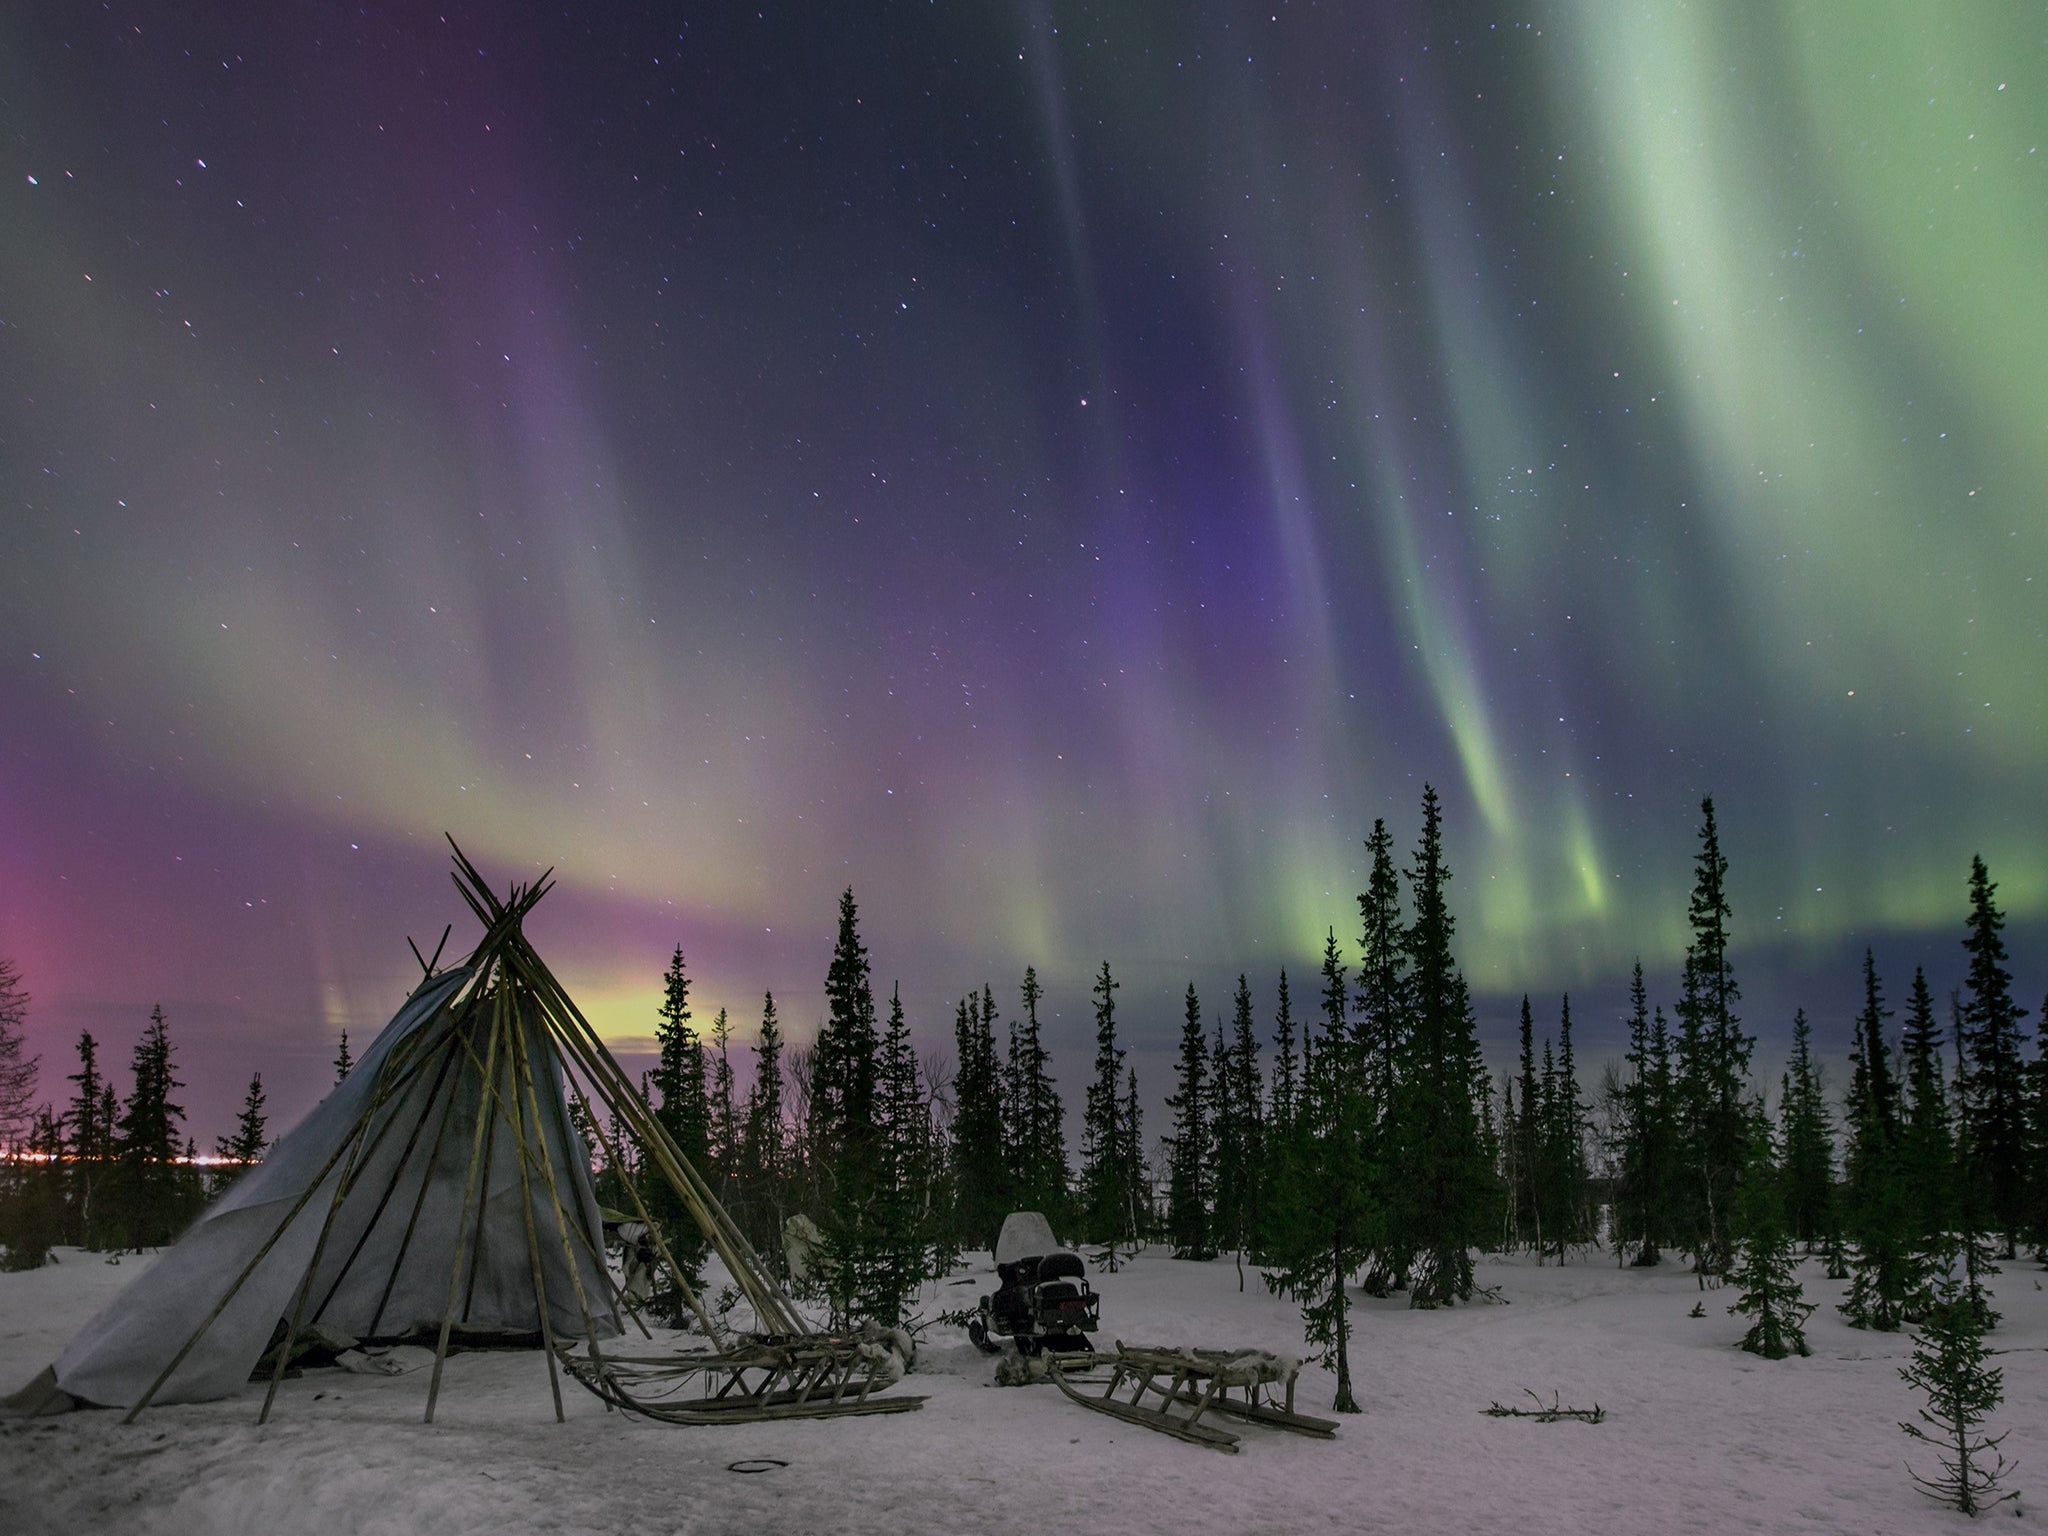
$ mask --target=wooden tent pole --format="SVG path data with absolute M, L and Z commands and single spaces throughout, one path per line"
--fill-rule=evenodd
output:
M 472 1138 L 472 1153 L 465 1181 L 464 1203 L 456 1231 L 456 1241 L 447 1300 L 438 1333 L 435 1358 L 424 1422 L 432 1423 L 438 1398 L 457 1299 L 461 1289 L 462 1272 L 472 1201 L 475 1197 L 479 1162 L 482 1154 L 485 1126 L 482 1108 L 484 1096 L 480 1091 L 478 1124 Z M 488 1084 L 494 1063 L 497 1038 L 493 1030 L 487 1050 L 483 1076 Z
M 568 1120 L 566 1094 L 551 1093 L 549 1104 L 554 1130 L 566 1147 L 583 1149 L 587 1168 L 587 1148 Z M 591 1253 L 597 1271 L 606 1280 L 608 1293 L 618 1295 L 618 1288 L 612 1284 L 608 1264 L 603 1253 L 601 1216 L 597 1249 L 593 1250 L 582 1220 L 583 1212 L 579 1210 L 572 1227 L 586 1251 Z M 568 1204 L 550 1168 L 548 1182 L 557 1208 L 565 1217 L 563 1228 L 566 1254 L 566 1237 L 572 1226 L 566 1219 Z M 526 1076 L 528 1093 L 536 1121 L 541 1113 L 529 1059 Z M 556 1068 L 565 1081 L 570 1075 L 570 1066 L 556 1050 Z M 552 1036 L 547 1031 L 543 1014 L 542 1037 L 553 1050 Z
M 122 1424 L 132 1424 L 255 1272 L 355 1142 L 352 1138 L 337 1147 L 317 1174 L 311 1179 L 269 1237 L 250 1259 L 236 1278 L 147 1389 L 123 1417 Z M 417 1070 L 417 1063 L 407 1069 L 408 1075 Z
M 541 1001 L 559 1039 L 570 1047 L 597 1084 L 608 1089 L 627 1121 L 739 1283 L 770 1332 L 794 1333 L 805 1331 L 791 1300 L 763 1269 L 728 1214 L 633 1089 L 588 1022 L 516 928 L 517 919 L 550 888 L 546 873 L 532 888 L 515 889 L 509 902 L 501 904 L 479 873 L 450 838 L 450 846 L 458 866 L 455 882 L 464 899 L 487 925 L 511 924 L 501 962 L 515 967 Z
M 406 1257 L 439 1161 L 441 1146 L 458 1097 L 461 1072 L 458 1064 L 429 1149 L 427 1164 L 402 1238 L 365 1336 L 375 1337 Z M 449 1044 L 444 1049 L 444 1063 L 457 1065 L 458 1057 L 452 1046 L 455 1037 L 451 1028 Z
M 518 1033 L 515 1037 L 519 1073 L 523 1081 L 534 1141 L 539 1149 L 542 1174 L 553 1209 L 563 1257 L 585 1329 L 585 1346 L 595 1364 L 602 1370 L 603 1360 L 593 1317 L 569 1235 L 569 1221 L 546 1147 L 546 1129 L 542 1121 L 525 1034 L 525 1020 L 517 1021 Z M 544 1040 L 547 1032 L 543 1020 L 541 1030 Z
M 558 1018 L 558 1031 L 592 1075 L 601 1079 L 606 1066 L 615 1076 L 613 1091 L 622 1094 L 622 1114 L 652 1158 L 658 1170 L 677 1191 L 753 1305 L 764 1332 L 792 1334 L 806 1331 L 787 1299 L 767 1277 L 726 1214 L 690 1174 L 688 1163 L 653 1113 L 623 1081 L 623 1074 L 597 1041 L 596 1050 L 578 1031 L 562 1026 Z M 578 1018 L 584 1032 L 590 1027 Z
M 490 1105 L 499 1097 L 494 1071 L 487 1081 L 479 1100 L 479 1114 L 487 1117 L 488 1127 L 484 1144 L 480 1171 L 481 1181 L 471 1242 L 472 1257 L 461 1312 L 461 1321 L 467 1324 L 473 1307 L 474 1295 L 479 1275 L 495 1154 L 495 1144 L 500 1116 L 490 1112 Z M 495 1042 L 495 1022 L 492 1036 Z
M 645 1117 L 645 1125 L 636 1128 L 657 1147 L 657 1160 L 670 1164 L 666 1171 L 734 1275 L 762 1315 L 782 1314 L 785 1332 L 803 1331 L 792 1302 L 764 1271 L 732 1218 L 647 1107 L 633 1094 L 634 1113 Z M 547 978 L 553 997 L 577 1027 L 570 1036 L 581 1035 L 579 1057 L 606 1066 L 622 1080 L 623 1073 L 590 1026 L 550 973 Z M 764 1298 L 772 1305 L 762 1307 Z
M 611 1282 L 608 1268 L 601 1247 L 593 1247 L 579 1224 L 573 1234 L 591 1256 L 594 1266 L 603 1273 L 614 1294 L 622 1294 L 617 1285 Z M 522 1148 L 518 1154 L 525 1163 L 541 1168 L 544 1173 L 552 1174 L 544 1158 L 529 1149 Z M 515 1115 L 515 1109 L 506 1103 L 494 1080 L 489 1089 L 497 1104 L 499 1112 L 509 1117 Z M 472 1061 L 481 1069 L 482 1063 L 475 1055 L 473 1048 L 465 1044 Z M 643 1335 L 652 1339 L 644 1325 L 640 1324 Z M 517 1090 L 515 1085 L 514 1092 L 516 1102 Z
M 572 1075 L 569 1081 L 597 1133 L 609 1164 L 620 1171 L 621 1182 L 630 1197 L 641 1222 L 646 1225 L 655 1243 L 660 1257 L 670 1276 L 705 1329 L 707 1338 L 719 1344 L 721 1337 L 669 1249 L 659 1226 L 647 1210 L 634 1181 L 625 1177 L 623 1160 L 617 1147 L 597 1124 L 596 1115 L 588 1095 Z
M 557 1422 L 565 1422 L 552 1324 L 541 1261 L 533 1201 L 532 1182 L 525 1155 L 527 1150 L 524 1122 L 518 1111 L 518 1092 L 514 1082 L 511 1129 L 520 1183 L 522 1212 L 528 1248 L 530 1272 Z M 496 993 L 494 1028 L 505 1034 L 508 1077 L 516 1072 L 516 1063 L 520 1054 L 519 1023 L 510 988 L 501 986 Z M 494 1092 L 499 1114 L 507 1108 Z
M 597 1082 L 606 1082 L 621 1102 L 622 1115 L 654 1158 L 658 1169 L 670 1182 L 764 1319 L 779 1323 L 772 1331 L 801 1331 L 785 1308 L 765 1306 L 757 1288 L 764 1284 L 756 1262 L 751 1264 L 738 1257 L 742 1248 L 753 1258 L 737 1228 L 698 1178 L 654 1114 L 624 1080 L 623 1072 L 550 974 L 543 996 L 558 1035 Z M 778 1322 L 776 1312 L 786 1314 Z
M 394 1168 L 392 1175 L 351 1251 L 338 1270 L 334 1279 L 311 1314 L 311 1321 L 317 1322 L 331 1303 L 357 1259 L 362 1253 L 397 1188 L 400 1179 L 418 1145 L 422 1132 L 456 1057 L 452 1051 L 444 1048 L 439 1052 L 441 1063 L 420 1114 Z

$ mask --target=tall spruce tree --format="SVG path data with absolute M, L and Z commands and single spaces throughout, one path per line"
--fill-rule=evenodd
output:
M 1370 1254 L 1366 1181 L 1359 1176 L 1365 1127 L 1362 1096 L 1353 1091 L 1358 1059 L 1354 1044 L 1347 973 L 1332 929 L 1325 937 L 1320 1037 L 1305 1023 L 1299 1109 L 1295 1121 L 1295 1179 L 1276 1190 L 1273 1252 L 1265 1280 L 1269 1288 L 1287 1293 L 1300 1304 L 1305 1338 L 1336 1377 L 1335 1410 L 1344 1413 L 1358 1413 L 1349 1364 L 1349 1278 Z
M 1695 884 L 1687 909 L 1692 938 L 1685 957 L 1679 1013 L 1678 1071 L 1686 1246 L 1702 1279 L 1725 1273 L 1732 1251 L 1732 1214 L 1742 1172 L 1749 1162 L 1751 1121 L 1744 1099 L 1754 1040 L 1741 1029 L 1734 1007 L 1740 995 L 1729 955 L 1730 906 L 1726 891 L 1727 861 L 1721 852 L 1712 799 L 1701 801 L 1700 850 L 1695 863 Z
M 1350 1003 L 1352 1022 L 1346 1082 L 1354 1107 L 1358 1188 L 1357 1241 L 1368 1250 L 1364 1287 L 1378 1297 L 1406 1285 L 1416 1247 L 1413 1234 L 1403 1225 L 1405 1205 L 1395 1195 L 1407 1185 L 1414 1165 L 1396 1117 L 1396 1094 L 1410 1042 L 1410 983 L 1399 874 L 1394 863 L 1392 834 L 1378 818 L 1366 841 L 1369 869 L 1366 889 L 1360 895 L 1360 959 Z M 1325 1007 L 1329 1002 L 1326 946 Z M 1308 1071 L 1305 1033 L 1303 1078 Z
M 1252 1002 L 1247 978 L 1241 972 L 1233 1001 L 1233 1028 L 1226 1044 L 1219 1019 L 1215 1078 L 1216 1096 L 1215 1133 L 1217 1150 L 1215 1193 L 1215 1234 L 1218 1244 L 1238 1256 L 1240 1290 L 1243 1286 L 1242 1261 L 1260 1240 L 1263 1149 L 1261 1105 L 1262 1091 L 1254 1030 Z
M 1168 1140 L 1168 1196 L 1165 1233 L 1178 1258 L 1207 1259 L 1215 1256 L 1210 1224 L 1212 1135 L 1209 1120 L 1208 1057 L 1198 996 L 1192 982 L 1187 987 L 1175 1092 L 1165 1101 L 1174 1118 L 1174 1129 Z
M 1587 1106 L 1581 1098 L 1577 1074 L 1568 994 L 1562 998 L 1557 1056 L 1552 1092 L 1548 1100 L 1545 1141 L 1554 1209 L 1548 1223 L 1556 1257 L 1562 1264 L 1570 1247 L 1588 1245 L 1595 1240 L 1591 1192 L 1591 1173 L 1587 1148 L 1588 1131 Z
M 120 1205 L 126 1245 L 137 1249 L 169 1243 L 191 1216 L 195 1200 L 181 1162 L 185 1109 L 171 1096 L 186 1085 L 175 1077 L 174 1053 L 161 1004 L 153 1009 L 148 1026 L 135 1048 L 132 1061 L 133 1087 L 115 1129 L 115 1150 L 121 1196 Z
M 711 1032 L 711 1051 L 707 1055 L 707 1112 L 710 1159 L 715 1175 L 715 1188 L 725 1193 L 735 1187 L 739 1152 L 739 1108 L 735 1098 L 735 1079 L 730 1057 L 731 1027 L 727 1011 L 722 1006 L 714 1020 Z
M 708 1116 L 705 1092 L 706 1081 L 703 1047 L 692 1023 L 689 995 L 691 984 L 680 945 L 676 946 L 663 978 L 663 996 L 655 1027 L 658 1059 L 650 1081 L 659 1098 L 654 1114 L 677 1147 L 700 1173 L 708 1168 Z M 650 1215 L 661 1225 L 663 1240 L 692 1287 L 697 1288 L 709 1246 L 678 1194 L 659 1179 L 645 1193 Z M 659 1315 L 678 1327 L 691 1315 L 685 1298 L 664 1269 L 657 1276 L 653 1304 Z
M 1106 1245 L 1105 1264 L 1112 1273 L 1117 1269 L 1116 1243 L 1127 1235 L 1126 1182 L 1120 1108 L 1125 1051 L 1117 1044 L 1115 1021 L 1115 993 L 1119 988 L 1105 959 L 1091 991 L 1095 1001 L 1096 1045 L 1095 1070 L 1086 1092 L 1083 1123 L 1081 1185 L 1082 1228 L 1087 1239 Z
M 959 1002 L 955 1020 L 956 1068 L 954 1083 L 955 1105 L 951 1130 L 955 1229 L 959 1246 L 968 1250 L 992 1249 L 1009 1206 L 1004 1158 L 1001 1094 L 990 1012 L 979 1008 L 972 993 Z
M 1626 1022 L 1628 1042 L 1623 1056 L 1628 1070 L 1623 1086 L 1618 1177 L 1615 1191 L 1614 1228 L 1618 1254 L 1628 1244 L 1635 1245 L 1634 1263 L 1646 1265 L 1658 1262 L 1652 1215 L 1660 1206 L 1650 1138 L 1653 1118 L 1652 1070 L 1647 995 L 1640 959 L 1633 966 L 1630 992 L 1631 1010 Z
M 891 1325 L 901 1320 L 918 1287 L 931 1273 L 925 1221 L 925 1198 L 930 1172 L 926 1150 L 930 1123 L 918 1086 L 916 1063 L 899 990 L 894 988 L 880 1050 L 874 1101 L 878 1178 L 871 1209 L 872 1234 L 852 1313 Z
M 747 1236 L 779 1275 L 784 1266 L 783 1224 L 790 1212 L 790 1199 L 782 1037 L 773 992 L 766 992 L 755 1050 L 754 1070 L 746 1101 L 741 1134 L 744 1207 L 748 1213 Z
M 340 1030 L 337 1052 L 332 1064 L 335 1072 L 335 1083 L 339 1084 L 345 1080 L 353 1069 L 354 1061 L 349 1045 L 347 1028 Z
M 1297 1131 L 1302 1097 L 1296 1025 L 1293 1016 L 1286 972 L 1283 967 L 1279 976 L 1274 1026 L 1275 1050 L 1272 1084 L 1268 1105 L 1262 1182 L 1267 1195 L 1262 1210 L 1259 1252 L 1268 1258 L 1286 1249 L 1290 1191 L 1302 1175 L 1304 1150 Z
M 1954 1195 L 1945 1252 L 1949 1272 L 1960 1272 L 1962 1292 L 1986 1330 L 1996 1327 L 2001 1315 L 1991 1307 L 1986 1279 L 2001 1272 L 1987 1234 L 1989 1180 L 1980 1170 L 1981 1151 L 1966 1107 L 1972 1102 L 1971 1064 L 1965 1042 L 1968 1030 L 1960 992 L 1952 992 L 1950 1000 L 1950 1029 L 1956 1055 L 1955 1087 L 1958 1110 L 1954 1123 Z
M 1540 1259 L 1543 1253 L 1542 1221 L 1543 1201 L 1538 1197 L 1542 1172 L 1540 1151 L 1542 1097 L 1537 1073 L 1533 1016 L 1529 995 L 1522 996 L 1519 1023 L 1519 1096 L 1509 1133 L 1512 1152 L 1515 1246 L 1533 1249 Z
M 1135 1068 L 1127 1069 L 1126 1088 L 1119 1125 L 1120 1146 L 1128 1223 L 1125 1229 L 1128 1241 L 1134 1245 L 1149 1241 L 1156 1227 L 1153 1179 L 1146 1157 L 1143 1136 L 1142 1107 Z
M 260 1162 L 268 1144 L 264 1094 L 260 1074 L 253 1074 L 232 1135 L 217 1138 L 214 1151 L 218 1160 L 211 1177 L 211 1193 L 216 1196 L 232 1184 L 244 1171 Z
M 1269 1105 L 1269 1123 L 1277 1135 L 1284 1135 L 1291 1127 L 1299 1100 L 1299 1068 L 1296 1044 L 1296 1027 L 1292 1015 L 1287 974 L 1283 967 L 1279 973 L 1274 1024 L 1274 1060 Z
M 1821 1071 L 1811 1051 L 1811 1028 L 1802 1008 L 1794 1016 L 1792 1050 L 1782 1085 L 1780 1118 L 1783 1153 L 1780 1176 L 1786 1204 L 1785 1219 L 1793 1238 L 1810 1253 L 1832 1233 L 1835 1224 L 1832 1132 Z
M 1455 924 L 1445 890 L 1451 875 L 1443 860 L 1441 805 L 1432 786 L 1424 786 L 1423 829 L 1409 874 L 1413 919 L 1404 936 L 1410 1009 L 1405 1075 L 1396 1088 L 1396 1122 L 1412 1158 L 1403 1193 L 1403 1229 L 1418 1258 L 1410 1276 L 1410 1305 L 1424 1307 L 1470 1298 L 1473 1282 L 1472 1245 L 1483 1238 L 1483 1204 L 1488 1177 L 1480 1141 L 1476 1098 L 1483 1068 L 1467 986 L 1452 952 Z
M 1070 1200 L 1064 1136 L 1064 1107 L 1049 1069 L 1050 1054 L 1044 1045 L 1038 1010 L 1043 994 L 1033 967 L 1028 966 L 1020 990 L 1024 1013 L 1012 1031 L 1012 1121 L 1011 1171 L 1014 1195 L 1020 1207 L 1043 1212 L 1057 1230 L 1067 1219 Z
M 1969 1054 L 1969 1087 L 1961 1106 L 1974 1154 L 1973 1171 L 1991 1228 L 2003 1238 L 2003 1258 L 2013 1259 L 2026 1212 L 2027 1132 L 2026 1088 L 2019 1023 L 2027 1012 L 2015 1004 L 2002 933 L 2004 918 L 1995 901 L 1996 888 L 1981 857 L 1973 855 L 1970 882 L 1970 910 L 1964 946 L 1969 958 L 1963 1009 L 1964 1037 Z
M 104 1194 L 111 1156 L 115 1118 L 105 1100 L 110 1087 L 101 1073 L 97 1061 L 97 1043 L 90 1032 L 81 1032 L 78 1042 L 79 1070 L 66 1078 L 77 1087 L 61 1122 L 69 1160 L 68 1219 L 69 1240 L 89 1249 L 102 1246 L 106 1211 L 96 1207 L 95 1194 Z
M 1924 1308 L 1925 1269 L 1916 1257 L 1901 1163 L 1902 1128 L 1899 1095 L 1883 1024 L 1892 1012 L 1886 1008 L 1872 953 L 1866 949 L 1864 968 L 1864 1005 L 1857 1018 L 1847 1109 L 1849 1132 L 1846 1167 L 1848 1229 L 1856 1244 L 1849 1289 L 1840 1310 L 1852 1326 L 1891 1332 Z
M 1650 1016 L 1640 962 L 1636 963 L 1632 977 L 1628 1061 L 1632 1069 L 1627 1091 L 1621 1185 L 1617 1198 L 1617 1222 L 1636 1247 L 1633 1265 L 1644 1266 L 1659 1264 L 1663 1247 L 1676 1244 L 1678 1228 L 1679 1115 L 1670 1036 L 1661 1005 Z
M 1904 1104 L 1900 1164 L 1911 1232 L 1921 1253 L 1932 1253 L 1945 1244 L 1953 1185 L 1953 1144 L 1940 1029 L 1923 969 L 1916 967 L 1907 1007 L 1901 1045 Z
M 893 1326 L 899 1319 L 868 1311 L 878 1294 L 872 1280 L 882 1239 L 875 1197 L 881 1178 L 881 1148 L 875 1118 L 879 1044 L 868 954 L 858 931 L 858 910 L 850 886 L 841 895 L 837 938 L 826 978 L 827 1016 L 812 1050 L 808 1137 L 815 1165 L 819 1223 L 826 1240 L 828 1296 L 835 1322 L 846 1324 L 869 1318 Z

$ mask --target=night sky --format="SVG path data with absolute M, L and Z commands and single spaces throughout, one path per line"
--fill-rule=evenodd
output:
M 626 8 L 80 4 L 0 12 L 0 947 L 22 970 L 53 1100 L 80 1028 L 100 1035 L 119 1078 L 152 1003 L 166 1008 L 201 1141 L 222 1129 L 253 1068 L 285 1124 L 318 1094 L 341 1026 L 366 1043 L 419 974 L 404 942 L 476 935 L 446 878 L 446 830 L 501 883 L 558 873 L 529 931 L 602 1028 L 629 1050 L 647 1035 L 670 947 L 750 1037 L 766 987 L 799 1038 L 818 1022 L 838 891 L 854 886 L 881 987 L 897 980 L 919 1036 L 949 1042 L 953 999 L 988 979 L 1008 1012 L 1027 961 L 1049 984 L 1056 1072 L 1076 1092 L 1088 1065 L 1087 978 L 1107 958 L 1154 1097 L 1187 981 L 1218 1009 L 1242 969 L 1265 1011 L 1282 964 L 1306 1008 L 1324 929 L 1355 937 L 1364 835 L 1384 815 L 1406 859 L 1425 780 L 1444 796 L 1459 947 L 1497 1064 L 1524 988 L 1546 1023 L 1569 988 L 1588 1050 L 1611 1051 L 1628 964 L 1673 999 L 1702 794 L 1715 796 L 1729 857 L 1744 1011 L 1771 1077 L 1796 1004 L 1839 1056 L 1867 943 L 1897 1000 L 1920 962 L 1940 996 L 1959 983 L 1968 858 L 1981 850 L 2000 884 L 2023 1002 L 2048 982 L 2048 14 L 2030 6 L 921 5 Z

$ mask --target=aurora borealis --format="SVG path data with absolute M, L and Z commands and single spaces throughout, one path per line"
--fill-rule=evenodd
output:
M 1007 1007 L 1027 961 L 1053 989 L 1055 1070 L 1078 1082 L 1088 975 L 1110 959 L 1132 1024 L 1163 1039 L 1191 976 L 1214 1007 L 1242 969 L 1263 998 L 1284 963 L 1304 994 L 1325 927 L 1349 937 L 1373 817 L 1411 846 L 1425 779 L 1445 797 L 1460 954 L 1496 1043 L 1512 996 L 1570 988 L 1595 1046 L 1636 955 L 1669 1000 L 1702 794 L 1719 807 L 1750 1026 L 1774 1042 L 1803 1003 L 1823 1039 L 1859 999 L 1812 990 L 1870 943 L 1897 997 L 1916 962 L 1951 986 L 1971 853 L 2001 882 L 2024 1001 L 2039 998 L 2048 915 L 2048 18 L 2038 6 L 1528 7 L 905 5 L 696 11 L 596 6 L 515 21 L 506 7 L 15 7 L 0 30 L 0 948 L 22 967 L 51 1098 L 80 1027 L 125 1053 L 153 1001 L 170 1014 L 203 1138 L 259 1067 L 281 1114 L 311 1101 L 340 1025 L 367 1039 L 459 906 L 445 880 L 444 829 L 502 881 L 558 871 L 533 938 L 603 1027 L 645 1035 L 669 947 L 689 955 L 700 1014 L 729 1006 L 744 1035 L 771 986 L 799 1037 L 816 1021 L 837 891 L 854 885 L 879 981 L 900 978 L 916 1032 L 943 1039 L 955 996 L 989 979 Z

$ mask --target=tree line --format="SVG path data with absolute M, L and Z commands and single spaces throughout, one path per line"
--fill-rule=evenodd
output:
M 1328 931 L 1314 997 L 1297 1008 L 1283 969 L 1265 1029 L 1245 975 L 1221 1009 L 1187 988 L 1164 1131 L 1149 1157 L 1138 1080 L 1117 1030 L 1118 981 L 1105 961 L 1091 985 L 1096 1038 L 1078 1138 L 1070 1138 L 1040 1019 L 1043 989 L 1028 966 L 1007 1011 L 986 982 L 959 997 L 951 1053 L 914 1048 L 898 989 L 880 1002 L 851 889 L 842 894 L 822 1024 L 809 1046 L 789 1043 L 769 992 L 744 1063 L 724 1008 L 700 1030 L 682 949 L 669 962 L 643 1096 L 764 1256 L 842 1319 L 901 1320 L 921 1284 L 991 1243 L 1004 1214 L 1034 1208 L 1113 1267 L 1135 1245 L 1161 1240 L 1185 1259 L 1230 1254 L 1301 1303 L 1306 1335 L 1338 1373 L 1340 1407 L 1350 1398 L 1347 1343 L 1352 1289 L 1428 1307 L 1471 1298 L 1475 1250 L 1522 1250 L 1548 1262 L 1600 1244 L 1629 1264 L 1682 1255 L 1706 1287 L 1733 1280 L 1781 1327 L 1797 1306 L 1784 1254 L 1802 1244 L 1851 1282 L 1844 1310 L 1857 1325 L 1887 1330 L 1920 1319 L 1950 1276 L 1991 1321 L 1980 1280 L 2024 1245 L 2048 1249 L 2048 1066 L 2026 1055 L 1993 881 L 1973 859 L 1962 984 L 1949 994 L 1945 1026 L 1925 974 L 1915 971 L 1899 1032 L 1873 958 L 1867 955 L 1846 1095 L 1832 1107 L 1802 1011 L 1773 1113 L 1755 1076 L 1730 947 L 1727 874 L 1712 803 L 1704 800 L 1678 997 L 1652 1008 L 1640 964 L 1632 979 L 1626 1050 L 1590 1094 L 1580 1079 L 1568 996 L 1539 1044 L 1531 1001 L 1522 1000 L 1517 1063 L 1496 1082 L 1483 1064 L 1470 994 L 1457 961 L 1439 798 L 1425 788 L 1418 841 L 1403 866 L 1384 820 L 1373 824 L 1354 955 Z M 186 1133 L 168 1027 L 159 1007 L 134 1048 L 129 1096 L 120 1098 L 86 1032 L 66 1107 L 27 1109 L 36 1066 L 19 1051 L 27 997 L 12 966 L 0 961 L 0 1104 L 27 1159 L 10 1163 L 0 1216 L 11 1262 L 36 1262 L 53 1241 L 105 1248 L 166 1243 L 266 1142 L 260 1075 L 209 1173 Z M 624 1212 L 640 1155 L 624 1125 L 583 1125 L 604 1204 Z M 693 1224 L 651 1179 L 642 1186 L 674 1252 L 694 1270 L 705 1257 Z M 338 1080 L 351 1065 L 345 1033 L 335 1063 Z
M 130 1092 L 123 1098 L 102 1062 L 100 1042 L 87 1030 L 76 1040 L 77 1069 L 66 1078 L 74 1090 L 62 1111 L 47 1102 L 30 1109 L 39 1060 L 23 1053 L 21 1028 L 30 999 L 13 964 L 0 958 L 0 1145 L 11 1153 L 0 1172 L 0 1269 L 38 1268 L 59 1243 L 97 1250 L 143 1249 L 173 1242 L 210 1199 L 224 1192 L 240 1172 L 259 1161 L 269 1141 L 261 1074 L 253 1075 L 233 1133 L 217 1139 L 212 1160 L 202 1161 L 196 1141 L 186 1133 L 174 1047 L 162 1005 L 154 1007 L 130 1058 Z

